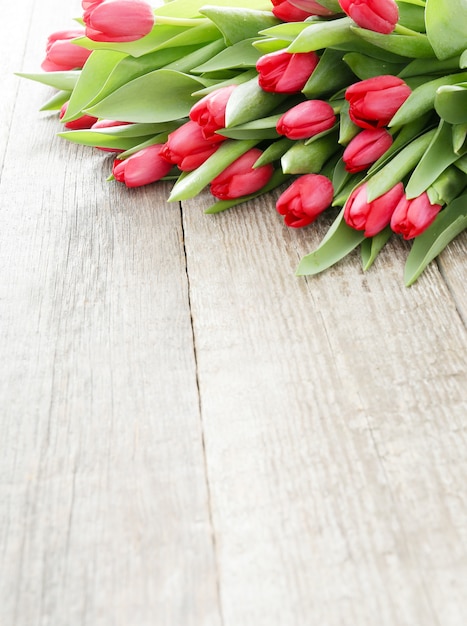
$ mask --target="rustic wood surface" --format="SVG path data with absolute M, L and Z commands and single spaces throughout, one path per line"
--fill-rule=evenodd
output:
M 219 216 L 206 216 L 207 193 L 181 206 L 165 203 L 170 185 L 156 185 L 132 191 L 105 181 L 112 159 L 92 149 L 74 146 L 55 136 L 59 126 L 55 114 L 37 112 L 50 94 L 49 88 L 14 77 L 13 71 L 37 71 L 48 32 L 73 25 L 69 16 L 80 15 L 79 2 L 24 0 L 5 7 L 1 65 L 0 306 L 2 373 L 0 380 L 0 622 L 1 626 L 463 626 L 467 623 L 467 419 L 465 255 L 467 236 L 458 237 L 410 290 L 401 284 L 407 245 L 394 239 L 365 275 L 355 254 L 320 277 L 294 278 L 297 260 L 319 242 L 325 223 L 296 233 L 286 229 L 275 211 L 272 196 Z

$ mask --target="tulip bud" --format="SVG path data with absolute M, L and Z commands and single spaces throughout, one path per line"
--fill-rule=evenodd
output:
M 339 0 L 339 4 L 345 13 L 356 22 L 358 26 L 378 33 L 389 34 L 394 30 L 399 18 L 398 6 L 394 0 Z
M 88 115 L 84 115 L 76 119 L 63 123 L 65 127 L 71 130 L 77 130 L 88 129 L 92 127 L 98 120 L 98 118 Z M 68 106 L 68 101 L 62 105 L 59 115 L 59 119 L 62 120 L 66 113 Z
M 211 181 L 210 188 L 211 193 L 216 197 L 223 200 L 233 199 L 245 196 L 254 193 L 264 187 L 274 173 L 274 167 L 270 164 L 264 165 L 255 169 L 253 167 L 255 163 L 262 154 L 262 151 L 256 148 L 251 148 L 232 163 L 222 172 Z
M 333 15 L 333 11 L 322 5 L 314 0 L 289 0 L 290 4 L 295 7 L 303 11 L 307 11 L 310 15 L 325 16 Z
M 344 96 L 349 103 L 349 115 L 352 121 L 361 128 L 372 128 L 386 126 L 400 107 L 411 94 L 411 88 L 401 79 L 392 75 L 380 75 L 357 82 L 349 86 Z
M 83 0 L 82 4 L 84 11 L 83 18 L 86 28 L 86 36 L 94 41 L 109 42 L 126 42 L 138 40 L 146 35 L 151 31 L 154 24 L 154 15 L 151 6 L 143 0 Z
M 416 198 L 408 199 L 404 194 L 399 201 L 392 216 L 390 224 L 393 231 L 404 236 L 406 240 L 419 236 L 432 223 L 443 206 L 439 204 L 431 204 L 426 192 L 424 192 Z
M 390 223 L 391 217 L 399 201 L 405 193 L 401 182 L 397 184 L 387 192 L 369 203 L 367 200 L 367 182 L 354 189 L 350 195 L 344 207 L 344 220 L 348 225 L 357 230 L 363 230 L 365 237 L 371 237 L 375 235 L 385 228 Z
M 386 129 L 380 128 L 375 129 L 367 129 L 363 130 L 350 141 L 343 154 L 343 160 L 345 164 L 345 168 L 349 173 L 354 174 L 367 168 L 381 157 L 389 148 L 392 144 L 393 140 L 391 135 Z
M 278 93 L 295 93 L 301 91 L 316 67 L 319 61 L 319 57 L 316 52 L 296 53 L 290 53 L 284 50 L 274 52 L 263 55 L 257 62 L 256 67 L 259 74 L 258 79 L 259 85 L 264 91 Z
M 306 174 L 296 179 L 281 195 L 276 203 L 276 208 L 279 213 L 284 216 L 284 221 L 287 226 L 296 228 L 306 226 L 313 222 L 324 210 L 330 206 L 333 198 L 333 186 L 331 182 L 327 177 L 317 174 Z
M 204 138 L 202 128 L 195 121 L 189 121 L 168 135 L 168 139 L 162 150 L 162 156 L 171 163 L 175 164 L 183 171 L 190 171 L 196 169 L 216 151 L 219 145 L 218 141 L 209 141 Z
M 160 156 L 163 145 L 157 144 L 142 149 L 132 155 L 125 160 L 115 159 L 112 172 L 116 180 L 124 183 L 128 188 L 137 187 L 149 184 L 159 180 L 168 174 L 173 166 Z
M 45 72 L 60 71 L 66 71 L 76 69 L 81 69 L 92 51 L 84 48 L 76 44 L 71 43 L 71 40 L 85 35 L 84 29 L 75 29 L 71 30 L 58 31 L 51 34 L 48 38 L 46 49 L 46 57 L 40 66 Z
M 295 106 L 290 109 L 280 117 L 276 125 L 276 129 L 279 134 L 283 135 L 292 140 L 304 139 L 309 138 L 333 127 L 335 123 L 336 119 L 333 109 L 327 102 L 319 100 L 308 100 Z
M 195 122 L 202 128 L 202 132 L 205 139 L 212 142 L 220 142 L 226 138 L 215 132 L 218 130 L 225 127 L 225 114 L 227 103 L 232 92 L 237 85 L 232 85 L 215 90 L 210 93 L 196 103 L 191 109 L 189 115 L 190 119 Z

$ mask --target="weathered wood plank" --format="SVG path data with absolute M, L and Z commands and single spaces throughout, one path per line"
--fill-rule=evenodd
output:
M 435 266 L 410 290 L 401 282 L 406 246 L 392 243 L 369 274 L 361 274 L 358 258 L 352 258 L 323 275 L 311 279 L 293 278 L 299 256 L 316 245 L 323 234 L 312 228 L 298 233 L 282 226 L 269 198 L 219 216 L 204 216 L 201 210 L 211 203 L 207 195 L 184 205 L 185 232 L 209 477 L 219 557 L 222 600 L 226 625 L 344 624 L 404 626 L 415 624 L 460 626 L 467 620 L 467 602 L 463 594 L 467 575 L 465 482 L 467 478 L 465 419 L 467 405 L 465 365 L 466 335 L 451 298 Z
M 0 509 L 0 623 L 11 626 L 53 625 L 217 625 L 221 624 L 205 469 L 180 210 L 166 205 L 167 186 L 128 192 L 121 186 L 106 183 L 102 153 L 70 145 L 54 137 L 59 125 L 53 115 L 38 115 L 38 108 L 49 94 L 46 88 L 16 79 L 18 92 L 11 123 L 0 189 L 1 212 L 0 297 L 2 331 Z M 51 0 L 37 4 L 30 32 L 22 29 L 19 18 L 25 7 L 18 2 L 16 36 L 29 40 L 23 69 L 34 70 L 48 32 L 69 23 L 71 5 Z

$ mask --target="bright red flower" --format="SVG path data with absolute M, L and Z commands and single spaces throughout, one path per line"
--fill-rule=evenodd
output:
M 128 187 L 137 187 L 149 184 L 157 181 L 166 176 L 173 166 L 160 156 L 162 144 L 155 144 L 140 150 L 124 160 L 117 159 L 114 161 L 112 173 L 116 180 L 123 183 Z
M 143 0 L 83 0 L 82 5 L 84 12 L 83 18 L 86 28 L 86 35 L 94 41 L 111 42 L 125 42 L 138 40 L 146 35 L 151 31 L 154 24 L 154 15 L 151 6 Z
M 201 126 L 204 138 L 212 142 L 220 142 L 226 138 L 215 132 L 218 130 L 225 127 L 225 114 L 227 103 L 232 92 L 237 85 L 232 85 L 215 90 L 210 93 L 196 103 L 191 109 L 189 115 L 190 119 Z
M 443 205 L 435 204 L 431 204 L 426 192 L 415 198 L 409 200 L 404 194 L 397 205 L 391 219 L 391 229 L 395 232 L 402 235 L 406 240 L 411 239 L 421 234 L 434 220 L 441 209 Z
M 84 115 L 76 119 L 65 123 L 64 124 L 65 127 L 70 130 L 76 130 L 89 129 L 97 122 L 98 118 L 88 115 Z M 68 101 L 62 105 L 59 115 L 59 119 L 62 120 L 66 113 L 68 106 Z
M 289 0 L 290 4 L 297 8 L 307 12 L 311 15 L 326 16 L 332 15 L 333 12 L 319 3 L 314 0 Z
M 54 32 L 48 38 L 46 49 L 46 57 L 40 66 L 45 72 L 60 71 L 64 71 L 76 69 L 81 69 L 92 51 L 75 44 L 71 43 L 71 40 L 85 35 L 84 29 L 73 29 Z
M 367 168 L 383 155 L 389 148 L 392 145 L 393 139 L 390 133 L 385 128 L 377 128 L 375 129 L 367 129 L 363 130 L 359 133 L 350 141 L 343 154 L 343 159 L 346 171 L 353 174 L 363 170 Z
M 262 151 L 256 148 L 252 148 L 232 163 L 220 174 L 213 179 L 210 185 L 210 192 L 216 197 L 223 200 L 237 198 L 245 196 L 260 190 L 270 179 L 274 171 L 272 164 L 268 164 L 254 169 L 253 165 L 262 154 Z
M 344 12 L 355 21 L 359 27 L 385 34 L 389 34 L 394 30 L 399 18 L 398 6 L 394 0 L 339 0 L 339 3 Z
M 284 93 L 293 93 L 301 91 L 316 67 L 319 61 L 319 57 L 316 52 L 298 53 L 289 53 L 284 50 L 274 52 L 263 55 L 257 62 L 256 67 L 259 74 L 258 79 L 259 84 L 262 89 L 269 92 Z
M 347 88 L 345 97 L 349 104 L 349 114 L 352 121 L 361 128 L 372 128 L 386 126 L 400 107 L 411 94 L 411 88 L 401 79 L 392 75 L 381 75 L 354 83 Z
M 294 140 L 309 138 L 331 128 L 335 124 L 336 118 L 333 109 L 327 102 L 319 100 L 307 100 L 296 105 L 290 109 L 280 117 L 276 125 L 276 129 L 279 134 L 284 135 L 288 138 Z
M 296 228 L 306 226 L 313 222 L 324 210 L 330 206 L 333 198 L 333 186 L 331 182 L 327 177 L 317 174 L 306 174 L 296 179 L 281 195 L 276 203 L 276 208 L 279 213 L 284 216 L 284 221 L 287 226 Z
M 400 199 L 402 198 L 404 191 L 402 183 L 398 183 L 390 190 L 381 196 L 370 202 L 367 201 L 367 183 L 365 183 L 353 191 L 347 200 L 344 210 L 344 220 L 348 225 L 357 230 L 364 230 L 365 237 L 372 237 L 381 231 L 390 223 L 391 217 Z
M 302 0 L 302 2 L 296 2 L 292 0 L 272 0 L 273 7 L 272 10 L 273 14 L 279 19 L 286 22 L 300 22 L 313 15 L 332 15 L 331 11 L 320 5 L 312 0 Z
M 205 139 L 202 129 L 196 122 L 190 120 L 168 135 L 168 139 L 162 150 L 161 155 L 169 162 L 175 164 L 183 171 L 190 171 L 195 169 L 199 166 L 216 151 L 219 146 L 219 142 Z

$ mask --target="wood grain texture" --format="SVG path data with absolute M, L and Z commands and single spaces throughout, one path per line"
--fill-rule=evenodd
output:
M 322 235 L 319 228 L 296 233 L 283 228 L 269 198 L 222 216 L 204 216 L 201 210 L 211 203 L 207 195 L 184 205 L 185 231 L 209 475 L 220 566 L 220 577 L 225 623 L 265 625 L 308 624 L 460 625 L 466 622 L 467 604 L 462 594 L 467 580 L 465 479 L 466 417 L 465 330 L 448 291 L 435 265 L 413 289 L 405 289 L 401 282 L 405 245 L 391 245 L 370 273 L 363 275 L 355 255 L 324 275 L 308 279 L 292 277 L 300 255 L 314 247 Z
M 36 112 L 50 92 L 40 86 L 21 80 L 12 119 L 0 190 L 1 213 L 0 288 L 3 369 L 0 384 L 2 415 L 0 431 L 2 453 L 0 478 L 0 624 L 7 626 L 111 625 L 220 624 L 216 570 L 209 510 L 180 208 L 166 205 L 167 186 L 127 193 L 122 186 L 104 182 L 111 161 L 101 153 L 70 145 L 54 136 L 60 128 L 55 116 Z M 24 64 L 30 69 L 44 41 L 46 13 L 36 15 Z M 47 8 L 68 23 L 70 7 L 48 1 Z
M 410 290 L 401 285 L 407 245 L 394 238 L 365 275 L 356 254 L 317 278 L 293 277 L 299 258 L 319 243 L 327 218 L 299 232 L 286 229 L 274 209 L 274 194 L 219 216 L 204 216 L 208 193 L 180 206 L 167 204 L 168 184 L 133 190 L 105 181 L 112 157 L 58 140 L 56 116 L 36 112 L 50 94 L 49 89 L 13 77 L 13 70 L 37 71 L 47 33 L 70 25 L 70 16 L 80 14 L 79 1 L 30 0 L 8 5 L 10 27 L 0 45 L 6 52 L 1 76 L 9 87 L 2 96 L 0 208 L 0 320 L 3 359 L 0 385 L 0 626 L 349 626 L 465 626 L 467 619 L 467 434 L 465 234 L 456 239 Z

